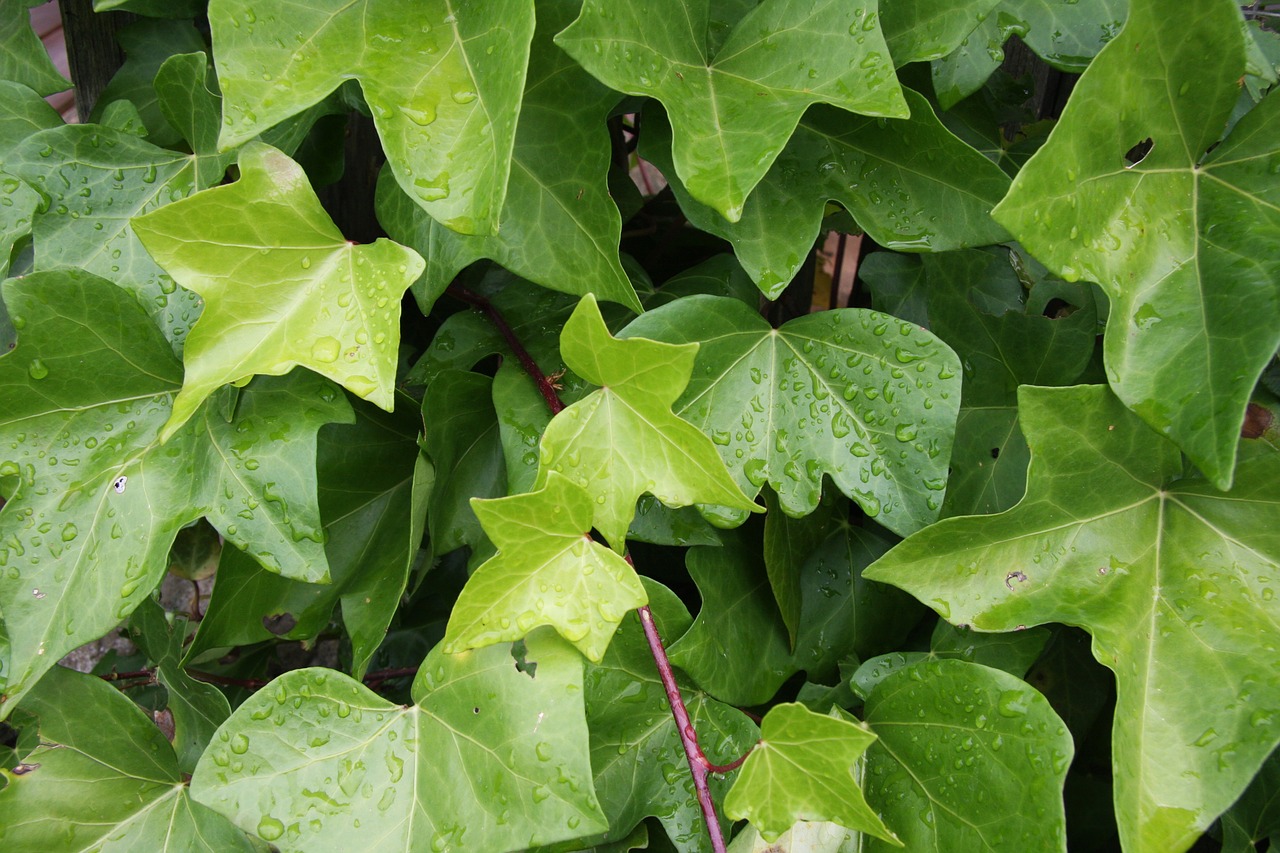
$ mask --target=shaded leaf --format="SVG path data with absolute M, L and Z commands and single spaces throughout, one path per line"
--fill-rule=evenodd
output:
M 697 346 L 675 345 L 636 338 L 624 340 L 611 337 L 592 295 L 584 298 L 564 326 L 561 336 L 561 353 L 568 367 L 586 380 L 602 387 L 560 412 L 547 427 L 541 439 L 538 487 L 546 484 L 550 471 L 561 473 L 585 489 L 595 502 L 594 525 L 617 552 L 622 553 L 637 499 L 646 491 L 670 507 L 705 504 L 745 511 L 760 511 L 732 480 L 709 438 L 672 412 L 671 406 L 689 381 Z
M 551 40 L 575 16 L 580 0 L 544 0 L 538 3 L 538 15 L 512 156 L 512 168 L 500 219 L 502 226 L 495 234 L 479 236 L 460 235 L 434 220 L 394 183 L 385 169 L 378 183 L 378 217 L 390 236 L 419 250 L 427 262 L 426 275 L 415 284 L 415 293 L 421 306 L 431 306 L 460 270 L 478 259 L 489 258 L 530 282 L 575 295 L 594 293 L 599 300 L 621 303 L 638 311 L 641 306 L 618 258 L 621 220 L 606 183 L 612 148 L 605 120 L 618 95 L 597 82 Z
M 726 814 L 734 819 L 747 819 L 767 839 L 775 839 L 798 820 L 833 822 L 901 846 L 896 837 L 866 801 L 856 775 L 862 756 L 877 738 L 867 728 L 833 709 L 832 715 L 817 714 L 801 705 L 788 703 L 772 707 L 761 724 L 761 738 L 743 765 L 738 779 L 724 801 Z
M 34 769 L 20 775 L 5 774 L 8 783 L 0 792 L 0 820 L 6 844 L 15 850 L 36 850 L 58 853 L 88 850 L 116 853 L 144 850 L 160 853 L 223 853 L 256 850 L 248 838 L 222 815 L 190 798 L 171 744 L 137 706 L 113 686 L 96 677 L 55 666 L 24 701 L 23 708 L 39 715 L 41 744 L 25 758 Z
M 1103 344 L 1109 381 L 1118 396 L 1157 431 L 1170 437 L 1221 489 L 1230 486 L 1245 404 L 1260 374 L 1280 342 L 1280 256 L 1252 259 L 1256 246 L 1280 240 L 1280 185 L 1270 170 L 1280 151 L 1280 99 L 1267 99 L 1237 124 L 1229 137 L 1209 153 L 1236 101 L 1245 64 L 1238 6 L 1214 0 L 1197 0 L 1172 18 L 1158 1 L 1133 0 L 1129 23 L 1083 75 L 1053 135 L 1024 168 L 994 215 L 1048 267 L 1069 280 L 1079 277 L 1098 282 L 1110 297 L 1111 311 Z M 1126 159 L 1126 153 L 1147 139 L 1153 145 L 1138 163 Z
M 592 760 L 597 794 L 611 829 L 604 838 L 621 838 L 648 816 L 657 816 L 675 847 L 682 853 L 707 853 L 712 849 L 682 750 L 680 738 L 638 616 L 627 612 L 601 663 L 586 665 L 585 688 Z M 759 733 L 753 721 L 741 711 L 712 699 L 677 671 L 676 675 L 690 717 L 709 761 L 722 764 L 735 760 L 751 748 Z M 644 584 L 658 631 L 667 643 L 684 634 L 692 620 L 679 599 L 666 588 L 645 578 Z M 736 770 L 726 774 L 712 774 L 707 780 L 714 802 L 720 803 L 736 775 Z
M 899 534 L 913 531 L 936 518 L 944 487 L 953 420 L 958 406 L 959 361 L 944 344 L 922 328 L 862 308 L 828 311 L 797 318 L 777 330 L 739 301 L 695 295 L 647 313 L 627 327 L 626 334 L 678 343 L 701 342 L 693 378 L 676 405 L 676 412 L 709 435 L 736 480 L 751 495 L 767 482 L 777 491 L 783 511 L 797 516 L 812 512 L 818 503 L 824 474 L 880 523 Z
M 540 625 L 551 625 L 590 660 L 599 663 L 624 613 L 648 603 L 645 592 L 631 565 L 612 551 L 591 539 L 593 501 L 588 493 L 558 474 L 550 474 L 541 490 L 498 499 L 473 501 L 474 510 L 499 552 L 475 571 L 453 607 L 445 637 L 445 650 L 452 653 L 521 638 Z
M 1241 460 L 1235 490 L 1224 495 L 1199 476 L 1185 476 L 1178 450 L 1131 415 L 1104 387 L 1084 386 L 1058 389 L 1022 388 L 1019 412 L 1032 454 L 1026 498 L 1001 515 L 948 519 L 904 541 L 865 572 L 867 576 L 905 588 L 952 621 L 992 632 L 1056 621 L 1079 625 L 1092 633 L 1094 656 L 1115 672 L 1119 697 L 1113 732 L 1116 812 L 1126 850 L 1181 851 L 1237 797 L 1280 738 L 1268 724 L 1272 709 L 1280 705 L 1280 677 L 1256 665 L 1277 642 L 1277 609 L 1269 584 L 1280 567 L 1280 543 L 1268 519 L 1274 517 L 1280 456 L 1269 449 L 1254 449 Z
M 160 111 L 196 155 L 197 185 L 202 188 L 215 185 L 220 182 L 228 166 L 237 159 L 234 151 L 219 153 L 216 145 L 221 121 L 221 100 L 216 91 L 216 81 L 211 78 L 208 58 L 204 52 L 172 55 L 158 69 L 153 82 Z
M 33 221 L 41 201 L 39 194 L 26 183 L 5 172 L 0 171 L 0 276 L 7 277 L 11 258 L 15 244 L 31 233 Z
M 958 850 L 995 853 L 1012 850 L 1067 851 L 1062 789 L 1074 747 L 1065 727 L 1044 698 L 1021 680 L 998 670 L 959 661 L 931 661 L 914 665 L 885 679 L 871 694 L 865 706 L 865 722 L 878 737 L 867 752 L 866 798 L 896 830 L 908 850 Z M 870 840 L 870 851 L 894 849 L 881 841 Z
M 787 631 L 789 644 L 794 648 L 801 619 L 802 600 L 801 583 L 801 571 L 803 564 L 829 534 L 834 524 L 848 517 L 849 508 L 845 500 L 829 493 L 822 496 L 818 506 L 812 513 L 796 518 L 786 515 L 782 510 L 775 491 L 765 487 L 762 491 L 767 509 L 765 520 L 762 555 L 770 586 Z
M 170 438 L 210 393 L 223 384 L 242 381 L 256 374 L 280 375 L 300 364 L 340 383 L 356 394 L 386 409 L 391 409 L 399 338 L 400 296 L 422 269 L 423 261 L 415 252 L 383 238 L 365 247 L 348 242 L 325 213 L 299 166 L 275 148 L 254 142 L 240 153 L 240 180 L 132 220 L 132 228 L 152 254 L 179 283 L 205 298 L 204 312 L 185 343 L 183 387 L 163 435 Z
M 212 0 L 209 13 L 226 116 L 220 142 L 223 149 L 243 144 L 263 131 L 323 100 L 346 79 L 358 79 L 395 177 L 404 191 L 446 227 L 468 234 L 495 234 L 505 194 L 534 21 L 533 1 L 455 6 L 447 0 L 330 0 L 261 11 L 250 0 Z
M 579 18 L 556 38 L 556 42 L 593 75 L 612 88 L 628 94 L 653 97 L 662 102 L 674 128 L 673 158 L 676 172 L 692 196 L 733 223 L 742 216 L 745 200 L 778 156 L 808 106 L 821 102 L 868 115 L 903 117 L 908 115 L 877 20 L 876 0 L 798 4 L 780 0 L 766 0 L 737 21 L 713 55 L 708 49 L 709 0 L 665 0 L 631 8 L 598 0 L 586 0 Z
M 731 241 L 742 265 L 767 297 L 775 300 L 797 272 L 819 232 L 828 200 L 838 201 L 879 244 L 909 251 L 937 251 L 996 242 L 1007 236 L 989 214 L 1010 186 L 1007 176 L 944 127 L 922 96 L 904 89 L 912 117 L 888 121 L 851 115 L 828 106 L 808 110 L 780 156 L 745 203 L 740 219 L 731 224 L 695 199 L 670 169 L 669 129 L 662 117 L 647 112 L 641 154 L 663 169 L 683 210 L 695 226 Z
M 240 706 L 223 727 L 192 778 L 193 795 L 284 851 L 310 851 L 321 847 L 367 847 L 374 843 L 404 849 L 437 846 L 479 851 L 509 850 L 566 839 L 606 828 L 592 788 L 582 694 L 581 658 L 553 635 L 532 635 L 522 655 L 505 644 L 450 657 L 436 648 L 423 663 L 413 686 L 414 705 L 391 704 L 343 674 L 317 668 L 293 671 L 275 680 Z M 471 784 L 439 784 L 442 779 L 471 780 Z M 321 808 L 303 791 L 320 792 Z
M 690 629 L 667 647 L 671 662 L 685 671 L 703 690 L 721 701 L 738 706 L 753 706 L 767 703 L 786 680 L 799 669 L 792 656 L 785 627 L 775 605 L 759 547 L 739 539 L 717 547 L 701 546 L 688 550 L 685 561 L 703 604 Z
M 889 50 L 896 66 L 901 67 L 909 63 L 941 58 L 957 49 L 965 38 L 986 19 L 1001 0 L 965 0 L 943 4 L 925 0 L 896 0 L 885 4 L 881 16 L 881 24 Z
M 64 123 L 57 111 L 46 101 L 28 87 L 8 80 L 0 80 L 0 164 L 6 161 L 12 150 L 27 137 L 41 130 L 57 127 Z
M 479 374 L 448 369 L 435 377 L 423 398 L 422 408 L 425 425 L 423 448 L 434 464 L 440 481 L 429 499 L 427 523 L 434 549 L 441 555 L 463 546 L 476 547 L 485 541 L 485 534 L 470 502 L 474 498 L 499 498 L 508 493 L 506 471 L 493 402 L 493 380 Z

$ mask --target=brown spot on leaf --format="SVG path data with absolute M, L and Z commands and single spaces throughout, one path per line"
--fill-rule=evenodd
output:
M 1248 439 L 1258 439 L 1269 429 L 1273 426 L 1275 418 L 1273 413 L 1267 408 L 1251 401 L 1247 406 L 1241 432 L 1242 437 Z

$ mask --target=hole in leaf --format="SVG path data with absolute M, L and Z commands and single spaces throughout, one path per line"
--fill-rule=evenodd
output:
M 994 447 L 990 450 L 990 454 L 993 459 L 998 459 L 1000 453 L 1000 449 L 998 447 Z
M 1077 307 L 1062 299 L 1057 298 L 1053 298 L 1044 306 L 1043 315 L 1051 319 L 1061 319 L 1069 316 L 1077 310 Z
M 1149 137 L 1138 143 L 1126 152 L 1125 156 L 1126 164 L 1125 168 L 1131 168 L 1141 162 L 1150 152 L 1154 146 L 1154 141 Z
M 527 648 L 524 640 L 514 642 L 511 649 L 511 654 L 514 660 L 517 671 L 528 675 L 531 679 L 536 677 L 537 663 L 526 660 L 527 652 Z

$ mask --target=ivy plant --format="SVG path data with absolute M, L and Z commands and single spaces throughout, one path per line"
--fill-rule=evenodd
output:
M 1280 839 L 1280 397 L 1280 40 L 1262 3 L 1143 0 L 662 0 L 369 1 L 95 0 L 100 25 L 117 16 L 126 60 L 81 123 L 65 124 L 42 98 L 65 87 L 29 27 L 25 0 L 2 0 L 0 11 L 0 689 L 0 845 L 46 851 L 794 851 L 1255 851 Z M 132 643 L 75 671 L 67 655 L 111 635 Z M 1014 78 L 1001 63 L 1013 39 L 1040 71 Z

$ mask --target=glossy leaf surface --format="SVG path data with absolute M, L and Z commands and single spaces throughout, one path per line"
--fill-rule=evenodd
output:
M 224 149 L 242 144 L 276 124 L 323 100 L 347 78 L 359 81 L 396 179 L 405 192 L 446 226 L 464 233 L 494 233 L 504 198 L 534 19 L 532 0 L 456 7 L 447 0 L 356 0 L 334 0 L 262 9 L 247 0 L 212 0 L 209 15 L 227 116 L 220 143 Z
M 806 107 L 823 102 L 866 115 L 905 117 L 909 111 L 898 86 L 879 25 L 875 0 L 805 4 L 784 0 L 766 0 L 738 20 L 717 51 L 709 50 L 710 0 L 669 0 L 623 8 L 603 0 L 587 0 L 577 21 L 557 37 L 557 43 L 607 86 L 628 94 L 654 97 L 664 104 L 673 125 L 675 171 L 693 196 L 733 223 L 742 216 L 745 200 L 782 150 Z
M 426 275 L 415 287 L 421 305 L 430 306 L 462 268 L 481 258 L 490 258 L 528 281 L 571 294 L 594 293 L 599 300 L 618 302 L 639 311 L 639 302 L 617 256 L 621 221 L 606 184 L 611 148 L 603 121 L 619 96 L 599 83 L 551 41 L 553 36 L 573 19 L 580 4 L 571 0 L 538 3 L 538 20 L 512 156 L 512 167 L 498 233 L 468 237 L 433 220 L 383 172 L 378 185 L 379 220 L 393 238 L 418 250 L 427 261 Z
M 344 675 L 323 669 L 297 670 L 280 677 L 240 706 L 220 731 L 192 778 L 192 795 L 284 851 L 373 844 L 409 849 L 435 844 L 457 850 L 492 851 L 548 843 L 605 828 L 592 786 L 583 710 L 581 662 L 576 653 L 553 636 L 530 637 L 521 672 L 511 646 L 502 645 L 451 657 L 436 649 L 425 660 L 414 683 L 414 705 L 404 706 L 389 702 Z M 439 784 L 441 780 L 465 780 L 473 784 Z M 318 798 L 324 808 L 309 805 Z
M 904 90 L 911 117 L 888 121 L 851 115 L 831 107 L 818 106 L 807 111 L 781 154 L 749 198 L 738 221 L 731 223 L 690 195 L 682 181 L 673 177 L 671 187 L 687 216 L 698 227 L 729 240 L 743 266 L 767 297 L 775 299 L 793 278 L 817 237 L 828 200 L 838 201 L 877 242 L 889 248 L 908 251 L 945 250 L 996 242 L 1005 238 L 1005 231 L 988 215 L 1008 189 L 1009 179 L 995 166 L 944 128 L 923 96 Z M 642 152 L 669 175 L 670 133 L 664 118 L 647 114 Z
M 0 820 L 6 843 L 16 850 L 30 849 L 61 853 L 86 850 L 121 853 L 143 849 L 160 853 L 245 853 L 256 849 L 247 837 L 221 815 L 190 798 L 171 744 L 131 700 L 97 677 L 57 667 L 47 673 L 23 706 L 40 717 L 41 745 L 26 758 L 27 773 L 7 776 L 7 784 L 0 792 Z
M 1224 0 L 1197 0 L 1172 18 L 1159 1 L 1134 0 L 1126 29 L 1103 50 L 1082 79 L 1050 140 L 1027 164 L 994 215 L 1034 254 L 1059 275 L 1097 281 L 1112 300 L 1104 347 L 1109 381 L 1119 397 L 1151 426 L 1174 441 L 1221 488 L 1230 487 L 1245 403 L 1258 377 L 1280 342 L 1280 262 L 1274 257 L 1251 260 L 1251 246 L 1280 239 L 1280 186 L 1270 168 L 1280 153 L 1280 99 L 1268 99 L 1243 119 L 1221 144 L 1216 144 L 1238 95 L 1245 61 L 1238 8 Z
M 347 242 L 325 213 L 296 163 L 270 145 L 252 144 L 240 156 L 241 180 L 132 221 L 132 227 L 153 255 L 177 281 L 205 298 L 204 313 L 185 344 L 183 388 L 163 434 L 172 436 L 210 393 L 223 384 L 243 381 L 256 374 L 279 375 L 301 364 L 386 409 L 391 408 L 399 334 L 400 296 L 424 266 L 416 252 L 384 239 L 364 247 Z
M 32 28 L 28 8 L 41 4 L 39 0 L 8 0 L 0 10 L 0 77 L 23 84 L 43 95 L 50 95 L 70 88 L 70 83 L 58 72 L 40 39 Z
M 0 515 L 0 601 L 10 635 L 2 673 L 5 679 L 4 713 L 61 655 L 109 630 L 152 592 L 167 566 L 169 548 L 178 529 L 205 514 L 232 543 L 252 547 L 257 559 L 277 571 L 317 581 L 327 576 L 310 468 L 314 463 L 314 432 L 322 423 L 350 416 L 330 385 L 316 378 L 275 380 L 273 387 L 247 390 L 237 426 L 207 409 L 163 448 L 157 438 L 182 374 L 169 346 L 128 293 L 86 273 L 53 272 L 7 282 L 4 300 L 23 330 L 18 350 L 0 360 L 0 434 L 3 476 L 20 478 L 18 487 Z
M 585 380 L 602 387 L 557 414 L 541 437 L 538 486 L 545 485 L 551 471 L 561 473 L 586 490 L 595 502 L 594 523 L 615 551 L 622 552 L 637 498 L 648 492 L 668 506 L 677 507 L 698 503 L 745 511 L 760 511 L 733 481 L 710 439 L 672 412 L 671 406 L 688 383 L 697 347 L 637 339 L 624 340 L 611 337 L 593 297 L 587 296 L 565 324 L 560 349 L 567 365 Z
M 1280 566 L 1280 546 L 1272 523 L 1279 456 L 1269 449 L 1252 449 L 1243 457 L 1232 493 L 1221 493 L 1199 476 L 1186 476 L 1176 447 L 1147 428 L 1102 386 L 1056 389 L 1024 388 L 1019 394 L 1020 416 L 1032 454 L 1026 498 L 1001 515 L 948 519 L 898 545 L 865 573 L 908 590 L 953 622 L 1001 632 L 1052 621 L 1081 625 L 1093 635 L 1095 657 L 1115 672 L 1119 696 L 1112 738 L 1116 811 L 1127 850 L 1183 850 L 1242 790 L 1280 738 L 1269 722 L 1280 701 L 1280 678 L 1255 664 L 1275 647 L 1277 611 L 1270 584 Z
M 950 439 L 958 404 L 959 362 L 948 347 L 922 328 L 875 312 L 851 308 L 796 318 L 775 331 L 759 315 L 736 300 L 694 296 L 647 313 L 628 327 L 627 333 L 680 344 L 701 343 L 692 380 L 676 404 L 676 412 L 707 433 L 742 489 L 754 495 L 766 481 L 777 491 L 784 512 L 804 516 L 818 505 L 824 474 L 878 522 L 905 535 L 936 518 L 945 481 Z
M 550 474 L 544 487 L 534 492 L 472 503 L 480 520 L 499 553 L 476 569 L 453 608 L 445 638 L 445 650 L 451 653 L 521 638 L 540 625 L 551 625 L 590 660 L 599 663 L 624 613 L 648 603 L 644 590 L 632 567 L 617 554 L 591 539 L 593 501 L 588 493 L 561 475 Z
M 744 764 L 737 782 L 726 798 L 725 809 L 730 818 L 750 820 L 766 839 L 777 837 L 798 820 L 827 821 L 897 843 L 895 835 L 868 804 L 854 774 L 860 760 L 877 736 L 846 716 L 818 714 L 798 704 L 774 705 L 761 724 L 761 739 Z
M 897 831 L 907 850 L 959 850 L 998 853 L 1010 850 L 1067 851 L 1061 788 L 1073 752 L 1070 734 L 1043 696 L 1019 679 L 997 670 L 959 661 L 935 661 L 916 664 L 885 679 L 866 699 L 865 722 L 878 737 L 867 752 L 866 798 Z M 886 851 L 895 848 L 877 840 L 870 840 L 869 850 Z

